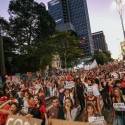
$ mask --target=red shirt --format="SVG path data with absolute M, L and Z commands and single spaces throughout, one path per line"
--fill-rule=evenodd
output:
M 1 112 L 0 113 L 0 125 L 5 125 L 6 122 L 8 117 L 8 114 Z
M 41 105 L 40 110 L 41 113 L 46 113 L 46 109 L 45 105 Z
M 6 113 L 0 112 L 0 125 L 5 125 L 7 118 L 8 118 L 8 114 Z M 6 111 L 10 110 L 10 107 L 12 107 L 8 104 L 6 105 L 1 109 L 6 110 L 8 110 Z
M 125 88 L 125 81 L 122 81 L 121 84 L 121 88 Z

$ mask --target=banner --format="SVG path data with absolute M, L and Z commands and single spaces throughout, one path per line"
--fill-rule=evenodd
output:
M 123 103 L 113 103 L 113 108 L 114 106 L 115 111 L 125 111 L 125 104 Z
M 89 125 L 89 123 L 81 122 L 68 121 L 64 120 L 66 121 L 62 120 L 51 119 L 50 118 L 49 123 L 48 125 Z
M 99 66 L 98 65 L 95 59 L 91 64 L 85 65 L 84 66 L 84 70 L 90 70 L 95 68 Z
M 89 117 L 88 120 L 90 124 L 91 125 L 106 125 L 106 123 L 104 119 L 104 116 L 99 116 L 101 117 Z
M 75 83 L 72 81 L 67 82 L 69 81 L 67 81 L 65 86 L 63 87 L 66 89 L 71 89 L 75 87 Z
M 16 116 L 12 115 L 13 116 L 9 116 L 7 120 L 6 125 L 41 125 L 42 121 L 42 120 L 32 118 L 28 118 L 20 116 Z

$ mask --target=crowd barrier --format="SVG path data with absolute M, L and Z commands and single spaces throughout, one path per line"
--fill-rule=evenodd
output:
M 25 117 L 12 115 L 10 116 L 9 116 L 6 122 L 6 125 L 41 125 L 42 121 L 43 120 L 38 119 Z
M 41 125 L 42 121 L 42 120 L 29 117 L 24 117 L 20 116 L 10 115 L 7 120 L 6 123 L 6 125 Z M 63 120 L 53 119 L 49 119 L 46 125 L 108 125 L 104 122 L 100 122 L 90 123 L 83 122 L 69 121 Z
M 9 116 L 7 120 L 6 125 L 41 125 L 42 121 L 38 119 L 30 118 L 23 117 L 21 116 L 16 116 L 12 115 L 10 116 Z M 82 122 L 76 122 L 70 121 L 60 120 L 54 119 L 50 119 L 49 118 L 48 123 L 47 125 L 90 125 L 88 123 Z
M 51 119 L 50 119 L 48 123 L 48 125 L 89 125 L 89 123 L 81 122 L 67 121 L 63 120 Z

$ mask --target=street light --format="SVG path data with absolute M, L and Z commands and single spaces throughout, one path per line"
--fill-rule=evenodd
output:
M 125 31 L 123 17 L 123 9 L 124 11 L 125 0 L 115 0 L 116 5 L 120 18 L 123 32 L 124 38 L 125 41 Z

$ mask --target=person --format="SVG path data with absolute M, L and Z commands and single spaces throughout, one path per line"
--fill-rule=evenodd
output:
M 29 103 L 28 103 L 30 95 L 28 91 L 27 90 L 24 94 L 23 103 L 23 108 L 25 113 L 27 114 L 28 113 Z
M 4 103 L 1 105 L 0 106 L 0 111 L 7 113 L 5 114 L 16 115 L 18 111 L 18 104 L 16 102 L 12 100 L 8 100 L 8 101 Z
M 52 102 L 52 107 L 48 110 L 48 114 L 47 112 L 49 118 L 58 119 L 64 119 L 64 113 L 63 108 L 60 106 L 59 99 L 56 97 L 55 96 Z
M 63 102 L 64 103 L 66 98 L 70 98 L 72 101 L 74 105 L 75 102 L 74 97 L 74 93 L 72 89 L 65 89 L 64 93 Z
M 8 117 L 8 115 L 18 115 L 18 104 L 14 102 L 11 101 L 13 100 L 8 100 L 8 101 L 4 103 L 1 105 L 0 106 L 0 125 L 5 125 L 6 121 Z
M 94 105 L 92 103 L 88 103 L 86 107 L 85 115 L 84 116 L 86 117 L 83 117 L 83 121 L 88 122 L 89 122 L 89 117 L 95 117 L 96 115 L 96 111 Z
M 124 125 L 125 123 L 125 111 L 120 110 L 122 111 L 117 111 L 115 108 L 114 110 L 113 117 L 114 115 L 113 120 L 113 125 Z M 113 92 L 113 96 L 112 100 L 113 104 L 116 103 L 123 103 L 125 106 L 125 102 L 123 98 L 122 93 L 121 93 L 119 88 L 114 88 Z
M 81 108 L 81 112 L 82 112 L 85 106 L 85 102 L 84 93 L 85 88 L 84 83 L 83 85 L 80 79 L 81 78 L 77 78 L 75 82 L 76 84 L 76 92 L 78 100 L 80 103 Z
M 107 79 L 102 79 L 100 85 L 100 92 L 103 100 L 104 106 L 103 107 L 109 110 L 110 110 L 111 104 L 111 99 L 109 93 L 109 86 L 107 81 L 105 80 Z
M 121 85 L 120 85 L 123 95 L 125 95 L 125 74 L 121 82 Z
M 67 97 L 65 100 L 64 105 L 64 112 L 65 120 L 67 120 L 74 121 L 76 117 L 77 113 L 77 109 L 75 107 L 74 109 L 73 103 L 71 99 L 72 98 Z
M 32 99 L 34 98 L 30 99 L 30 102 L 28 110 L 28 114 L 32 115 L 33 118 L 41 119 L 41 113 L 39 109 L 39 104 L 35 103 L 36 102 Z
M 107 125 L 107 124 L 106 122 L 105 119 L 99 121 L 96 121 L 96 120 L 94 121 L 94 119 L 93 118 L 96 118 L 96 117 L 99 118 L 99 117 L 102 117 L 101 115 L 96 114 L 96 111 L 94 105 L 92 103 L 88 103 L 86 108 L 85 117 L 83 119 L 86 122 L 89 122 L 90 124 L 95 125 L 96 124 L 96 125 L 99 124 L 99 125 Z M 91 119 L 93 120 L 91 121 Z M 96 123 L 97 123 L 97 124 Z
M 102 114 L 101 113 L 100 102 L 99 102 L 97 97 L 93 95 L 93 91 L 92 90 L 88 92 L 86 98 L 85 103 L 87 107 L 88 102 L 89 103 L 92 103 L 95 109 L 96 113 Z

